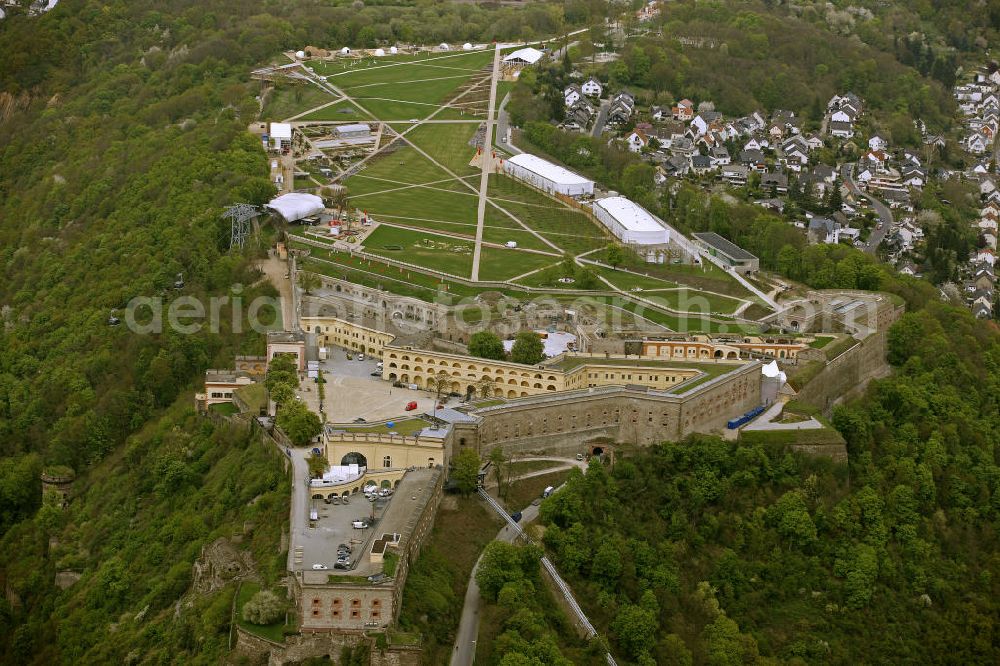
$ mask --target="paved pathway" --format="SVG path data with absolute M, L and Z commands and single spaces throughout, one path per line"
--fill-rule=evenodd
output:
M 470 666 L 474 663 L 479 624 L 480 593 L 475 577 L 481 559 L 481 555 L 471 573 L 451 660 L 451 666 Z M 586 463 L 572 459 L 548 457 L 525 457 L 515 459 L 515 462 L 531 460 L 551 460 L 565 462 L 563 466 L 526 474 L 515 478 L 520 479 L 561 470 L 574 465 L 586 470 Z M 522 510 L 521 524 L 528 524 L 537 518 L 540 506 L 530 505 Z M 494 540 L 512 542 L 517 538 L 517 532 L 507 524 L 498 533 Z
M 496 92 L 501 60 L 501 50 L 498 44 L 495 49 L 492 74 L 490 84 L 488 107 L 481 159 L 489 165 L 482 168 L 479 190 L 479 199 L 477 215 L 477 227 L 471 275 L 471 280 L 478 281 L 482 247 L 483 229 L 487 199 L 487 195 L 489 176 L 493 168 L 492 152 L 493 148 L 493 136 L 495 121 L 495 114 Z

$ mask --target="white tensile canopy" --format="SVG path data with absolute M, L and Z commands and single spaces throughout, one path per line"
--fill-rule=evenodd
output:
M 464 50 L 469 51 L 467 50 L 472 50 L 473 47 L 471 43 L 464 43 L 462 47 L 463 49 Z
M 347 47 L 343 47 L 340 51 L 341 54 L 346 55 L 350 53 L 351 49 Z
M 385 52 L 383 48 L 379 48 L 374 51 L 374 56 L 379 57 L 385 56 Z
M 322 212 L 325 208 L 322 198 L 314 194 L 293 192 L 279 196 L 269 202 L 265 207 L 276 212 L 284 218 L 286 222 L 292 222 Z
M 544 56 L 544 52 L 531 47 L 526 47 L 513 52 L 503 58 L 503 62 L 508 63 L 533 65 Z
M 300 50 L 295 53 L 295 57 L 298 59 L 304 59 L 306 55 L 304 51 Z
M 392 54 L 394 55 L 398 53 L 398 49 L 396 46 L 392 46 L 391 48 L 390 46 L 390 54 Z

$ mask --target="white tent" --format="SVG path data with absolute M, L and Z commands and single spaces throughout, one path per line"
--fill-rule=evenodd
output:
M 322 198 L 313 194 L 293 192 L 279 196 L 269 202 L 265 207 L 276 212 L 284 218 L 286 222 L 292 222 L 322 212 L 325 208 Z
M 398 54 L 398 49 L 396 46 L 392 46 L 391 48 L 390 46 L 390 54 L 394 55 Z
M 504 63 L 516 65 L 532 65 L 539 61 L 544 56 L 544 52 L 531 47 L 526 47 L 513 52 L 503 58 Z
M 351 50 L 351 49 L 347 47 L 343 47 L 340 51 L 341 55 L 346 55 L 350 54 Z
M 439 45 L 439 49 L 446 51 L 450 49 L 449 45 L 446 43 L 442 43 Z
M 462 47 L 464 51 L 465 50 L 468 51 L 473 49 L 473 47 L 471 43 L 464 43 Z
M 304 51 L 300 50 L 295 53 L 295 57 L 298 59 L 304 59 L 306 55 Z
M 379 57 L 385 56 L 385 52 L 383 48 L 379 48 L 374 51 L 374 56 Z

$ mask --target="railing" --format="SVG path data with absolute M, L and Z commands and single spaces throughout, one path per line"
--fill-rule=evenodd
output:
M 598 635 L 597 631 L 575 599 L 571 590 L 559 574 L 557 570 L 547 556 L 542 555 L 541 564 L 553 579 L 579 623 L 585 630 L 588 638 Z M 504 508 L 481 487 L 478 492 L 488 505 L 504 518 L 509 527 L 513 528 L 517 535 L 528 543 L 535 543 L 521 528 L 519 524 L 515 522 Z M 606 656 L 607 666 L 618 666 L 609 651 Z

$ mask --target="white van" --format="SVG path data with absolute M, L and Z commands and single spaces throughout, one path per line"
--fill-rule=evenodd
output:
M 543 498 L 547 498 L 554 492 L 554 488 L 553 486 L 549 486 L 544 489 L 542 496 Z

